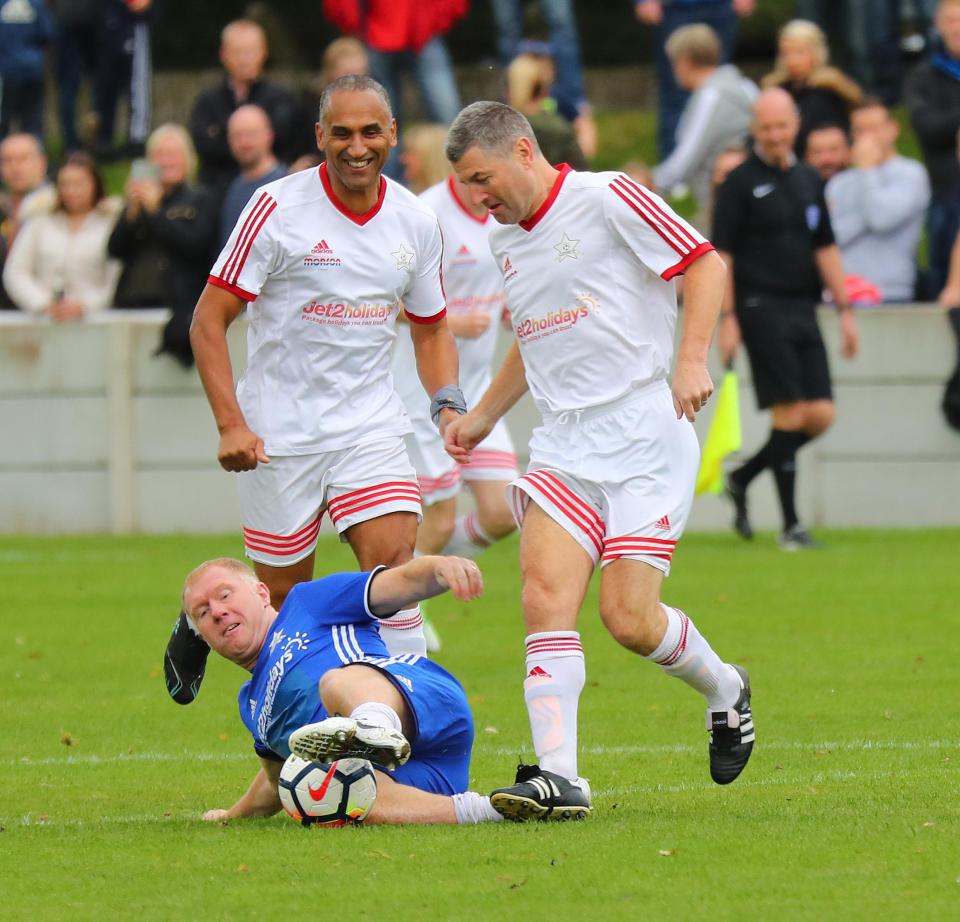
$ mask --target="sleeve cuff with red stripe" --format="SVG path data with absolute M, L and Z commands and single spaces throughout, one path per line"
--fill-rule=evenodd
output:
M 716 248 L 709 241 L 705 241 L 685 255 L 682 260 L 664 271 L 661 275 L 662 280 L 668 281 L 684 272 L 689 265 L 701 256 L 708 252 L 712 251 Z
M 404 312 L 408 320 L 414 323 L 423 324 L 432 324 L 441 320 L 446 314 L 446 308 L 444 307 L 438 313 L 426 317 L 413 314 L 406 310 Z
M 208 284 L 213 285 L 227 291 L 236 296 L 248 302 L 254 301 L 258 296 L 239 287 L 233 285 L 216 276 L 210 275 L 207 280 Z

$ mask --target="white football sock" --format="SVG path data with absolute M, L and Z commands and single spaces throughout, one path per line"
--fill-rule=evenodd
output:
M 534 746 L 540 767 L 572 780 L 577 778 L 577 713 L 579 696 L 585 684 L 585 662 L 578 631 L 554 631 L 531 634 L 526 638 L 526 677 L 524 683 L 524 694 L 529 716 Z
M 418 654 L 426 657 L 426 644 L 419 605 L 398 612 L 390 618 L 378 621 L 381 636 L 391 656 L 396 656 L 406 654 Z
M 699 632 L 694 624 L 682 611 L 662 604 L 667 620 L 666 631 L 658 647 L 646 658 L 660 665 L 666 674 L 679 678 L 703 695 L 711 709 L 724 709 L 733 705 L 739 696 L 741 689 L 740 679 L 733 667 L 723 662 Z
M 402 724 L 399 716 L 393 708 L 383 702 L 367 702 L 356 707 L 348 716 L 369 725 L 391 730 L 402 732 Z
M 500 822 L 504 819 L 492 806 L 488 797 L 470 791 L 452 795 L 457 823 L 462 825 L 469 824 L 477 824 L 485 822 Z
M 473 559 L 493 543 L 494 539 L 487 535 L 480 525 L 476 512 L 471 512 L 457 518 L 453 532 L 447 544 L 441 553 L 445 555 L 454 555 Z

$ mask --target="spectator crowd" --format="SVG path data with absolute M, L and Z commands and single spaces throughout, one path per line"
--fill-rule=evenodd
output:
M 290 172 L 317 167 L 320 161 L 313 129 L 321 89 L 343 74 L 370 73 L 387 88 L 401 130 L 401 145 L 385 171 L 417 191 L 442 178 L 447 166 L 441 152 L 445 130 L 463 103 L 444 36 L 468 12 L 469 0 L 397 5 L 389 0 L 323 0 L 324 15 L 344 34 L 324 48 L 320 73 L 297 94 L 265 75 L 270 50 L 261 24 L 244 18 L 223 25 L 219 53 L 222 79 L 195 95 L 186 124 L 151 125 L 151 32 L 164 8 L 155 0 L 0 0 L 0 259 L 3 263 L 0 305 L 64 322 L 107 310 L 164 306 L 173 313 L 159 349 L 190 366 L 189 322 L 211 262 L 257 188 Z M 784 24 L 771 51 L 772 70 L 755 85 L 732 63 L 739 20 L 754 13 L 755 0 L 638 0 L 632 7 L 653 40 L 658 88 L 658 164 L 624 163 L 625 172 L 662 193 L 693 196 L 697 226 L 709 235 L 719 188 L 751 153 L 756 98 L 760 90 L 779 86 L 792 98 L 799 120 L 793 155 L 818 173 L 842 260 L 847 300 L 856 305 L 940 299 L 947 308 L 957 307 L 960 248 L 955 246 L 960 218 L 960 0 L 915 3 L 930 22 L 925 53 L 907 75 L 897 72 L 900 3 L 876 2 L 867 17 L 860 2 L 796 3 L 796 18 Z M 571 0 L 490 0 L 504 99 L 529 117 L 548 159 L 585 169 L 598 151 L 598 132 L 583 80 L 580 40 Z M 44 135 L 44 85 L 49 61 L 56 85 L 59 163 L 51 170 Z M 923 163 L 898 154 L 899 124 L 893 106 L 903 105 L 922 150 Z M 132 160 L 122 196 L 106 195 L 101 164 Z M 429 124 L 408 125 L 401 106 L 404 79 L 411 79 Z M 78 92 L 89 86 L 90 113 L 78 118 Z M 918 248 L 925 229 L 929 256 L 918 270 Z M 542 20 L 534 38 L 528 35 L 531 11 Z M 831 64 L 831 46 L 842 36 L 840 60 Z

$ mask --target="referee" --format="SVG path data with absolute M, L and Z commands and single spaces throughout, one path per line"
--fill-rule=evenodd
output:
M 734 528 L 746 540 L 754 536 L 747 513 L 747 487 L 767 467 L 773 471 L 783 515 L 783 528 L 778 544 L 787 551 L 819 546 L 797 519 L 795 504 L 796 451 L 829 428 L 835 415 L 826 350 L 817 324 L 816 311 L 824 286 L 831 292 L 840 316 L 843 356 L 853 358 L 859 346 L 856 325 L 846 297 L 840 253 L 836 246 L 819 178 L 811 168 L 797 161 L 792 151 L 800 122 L 796 106 L 786 90 L 774 88 L 762 92 L 755 103 L 752 126 L 754 153 L 730 175 L 718 192 L 714 220 L 713 242 L 731 269 L 718 337 L 721 358 L 730 363 L 742 338 L 749 356 L 758 408 L 773 410 L 770 438 L 754 456 L 727 477 L 726 491 L 736 508 Z

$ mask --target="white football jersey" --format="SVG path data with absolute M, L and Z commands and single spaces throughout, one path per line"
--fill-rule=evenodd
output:
M 507 299 L 533 399 L 541 413 L 551 414 L 609 403 L 646 384 L 668 376 L 672 359 L 677 308 L 674 278 L 694 260 L 714 247 L 658 197 L 620 173 L 574 172 L 565 164 L 550 194 L 532 218 L 517 225 L 497 225 L 491 233 L 491 249 L 504 277 Z
M 444 241 L 444 251 L 442 267 L 448 315 L 482 312 L 488 314 L 491 323 L 484 333 L 474 338 L 458 337 L 456 341 L 459 357 L 459 382 L 469 407 L 474 405 L 490 383 L 491 369 L 504 303 L 503 277 L 490 251 L 489 234 L 495 222 L 491 216 L 481 219 L 475 216 L 458 197 L 451 177 L 424 191 L 420 197 L 437 214 Z M 412 416 L 428 418 L 429 402 L 417 376 L 412 342 L 404 330 L 399 332 L 394 359 L 394 376 L 397 389 Z
M 363 216 L 350 212 L 333 193 L 324 165 L 267 183 L 252 196 L 207 280 L 249 301 L 248 366 L 237 387 L 238 400 L 249 427 L 263 438 L 267 454 L 294 455 L 330 451 L 410 431 L 409 422 L 391 381 L 390 364 L 397 314 L 402 305 L 412 322 L 438 322 L 446 312 L 440 269 L 442 242 L 435 213 L 400 185 L 382 178 L 378 203 Z

